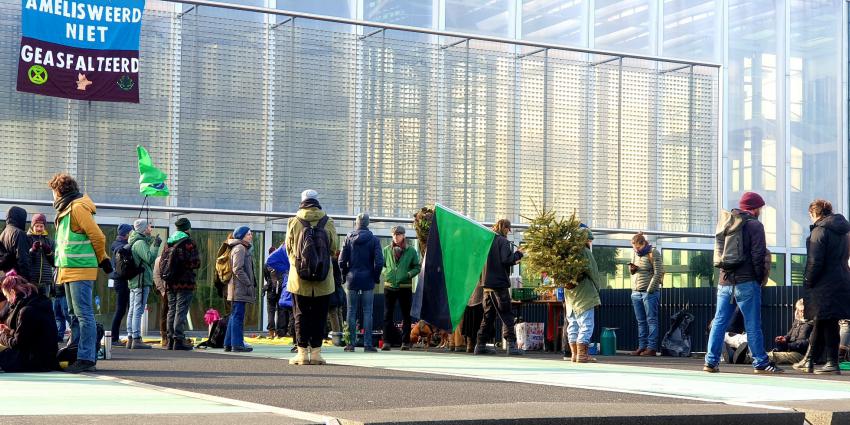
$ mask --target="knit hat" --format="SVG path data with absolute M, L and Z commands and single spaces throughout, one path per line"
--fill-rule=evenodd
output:
M 233 231 L 233 235 L 234 239 L 236 239 L 240 240 L 244 238 L 250 230 L 251 229 L 247 226 L 242 226 L 237 228 Z
M 121 236 L 126 236 L 133 230 L 133 226 L 132 226 L 128 224 L 120 224 L 118 228 L 118 235 Z
M 762 197 L 758 194 L 754 192 L 744 192 L 739 201 L 739 208 L 743 210 L 752 211 L 762 207 L 766 204 Z
M 318 199 L 318 195 L 317 191 L 310 189 L 306 189 L 308 190 L 303 191 L 301 195 L 301 200 L 302 202 L 309 199 L 313 199 L 317 200 Z
M 368 228 L 370 221 L 370 219 L 368 213 L 362 213 L 357 215 L 355 223 L 355 228 L 358 229 L 363 229 Z
M 394 226 L 391 228 L 391 232 L 394 236 L 396 234 L 400 234 L 404 235 L 406 232 L 406 231 L 405 227 L 401 225 L 396 225 L 398 226 Z
M 148 221 L 145 219 L 138 219 L 134 221 L 133 228 L 137 233 L 144 233 L 147 229 L 149 225 Z
M 39 213 L 34 215 L 31 221 L 31 224 L 34 225 L 38 223 L 40 223 L 46 225 L 46 218 L 45 214 Z
M 175 226 L 178 231 L 183 231 L 183 232 L 187 231 L 191 229 L 191 223 L 187 218 L 183 217 L 182 217 L 175 221 Z

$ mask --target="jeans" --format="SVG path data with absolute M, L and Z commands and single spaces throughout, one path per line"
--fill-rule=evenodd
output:
M 324 338 L 330 299 L 330 295 L 316 297 L 312 297 L 293 294 L 294 314 L 294 318 L 296 333 L 296 343 L 298 347 L 306 348 L 309 347 L 318 348 L 322 346 L 322 342 Z
M 850 346 L 850 320 L 839 320 L 840 338 L 840 345 L 846 346 Z
M 229 318 L 224 340 L 224 347 L 244 347 L 244 322 L 246 306 L 246 302 L 233 301 L 232 304 L 232 310 Z
M 708 343 L 708 351 L 705 357 L 705 364 L 712 366 L 717 366 L 720 360 L 721 352 L 723 348 L 726 330 L 735 310 L 735 306 L 732 302 L 734 298 L 743 315 L 748 345 L 752 355 L 754 368 L 763 368 L 768 364 L 769 360 L 764 348 L 764 342 L 761 319 L 761 287 L 756 281 L 750 281 L 731 285 L 720 285 L 717 290 L 717 307 L 710 331 Z
M 356 341 L 357 329 L 356 322 L 357 314 L 362 306 L 363 321 L 362 326 L 364 330 L 363 343 L 364 347 L 372 347 L 372 330 L 374 297 L 373 290 L 348 290 L 347 295 L 348 309 L 347 320 L 352 343 Z
M 64 336 L 66 329 L 66 322 L 70 322 L 70 315 L 67 309 L 69 309 L 67 299 L 64 295 L 60 297 L 56 297 L 52 300 L 52 304 L 58 333 L 58 342 L 62 342 L 64 340 Z
M 136 339 L 141 338 L 141 320 L 147 301 L 150 289 L 150 287 L 143 287 L 130 290 L 130 302 L 128 322 L 128 338 Z
M 653 293 L 632 291 L 631 298 L 633 307 L 638 324 L 638 337 L 639 341 L 638 348 L 642 349 L 657 350 L 659 333 L 658 320 L 660 297 L 660 293 L 657 291 Z
M 567 319 L 568 323 L 567 329 L 568 343 L 589 344 L 594 330 L 594 319 L 595 313 L 593 308 L 591 308 L 581 314 L 576 314 L 574 310 L 570 309 Z
M 384 329 L 384 343 L 387 343 L 386 337 L 394 331 L 394 320 L 395 305 L 398 300 L 403 318 L 402 331 L 402 344 L 409 344 L 409 337 L 411 329 L 411 316 L 412 290 L 409 288 L 401 288 L 395 290 L 389 289 L 385 290 L 385 302 Z
M 172 289 L 167 292 L 168 298 L 168 312 L 166 321 L 167 325 L 166 334 L 168 338 L 185 339 L 185 332 L 188 326 L 187 317 L 193 297 L 193 290 L 176 290 Z
M 114 289 L 116 292 L 117 297 L 116 308 L 111 325 L 112 341 L 119 341 L 120 327 L 122 321 L 128 312 L 129 306 L 129 290 L 127 281 L 116 279 L 114 282 Z
M 69 345 L 76 345 L 78 349 L 77 359 L 96 362 L 96 325 L 92 303 L 92 298 L 94 281 L 87 280 L 83 281 L 68 282 L 64 283 L 68 300 L 71 328 L 71 340 Z

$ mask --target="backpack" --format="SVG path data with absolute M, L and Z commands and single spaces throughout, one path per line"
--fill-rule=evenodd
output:
M 160 256 L 160 276 L 163 281 L 169 284 L 176 283 L 176 279 L 180 278 L 182 273 L 185 269 L 185 264 L 180 264 L 181 258 L 179 251 L 179 247 L 188 239 L 182 239 L 173 246 L 166 246 Z
M 689 332 L 689 327 L 695 318 L 694 315 L 687 311 L 687 306 L 671 317 L 671 326 L 662 339 L 661 348 L 661 353 L 663 356 L 682 357 L 690 357 L 691 353 L 691 336 Z
M 233 271 L 231 257 L 232 247 L 225 242 L 220 247 L 217 254 L 215 265 L 215 271 L 214 286 L 219 296 L 223 296 L 225 287 L 232 278 L 233 276 Z
M 302 226 L 295 248 L 295 266 L 298 275 L 301 279 L 314 282 L 323 281 L 326 279 L 331 268 L 330 251 L 329 244 L 330 238 L 324 227 L 330 218 L 326 215 L 320 219 L 315 227 L 311 226 L 308 221 L 298 218 Z
M 115 250 L 114 257 L 114 271 L 116 276 L 121 279 L 128 280 L 133 279 L 143 272 L 143 267 L 135 262 L 131 244 L 125 244 Z
M 227 329 L 229 316 L 225 316 L 212 323 L 207 340 L 199 344 L 198 347 L 219 348 L 224 348 L 224 339 Z
M 723 210 L 720 212 L 720 218 L 715 231 L 715 246 L 713 258 L 714 267 L 729 271 L 735 269 L 747 261 L 749 254 L 745 252 L 743 233 L 744 224 L 752 219 L 751 217 Z

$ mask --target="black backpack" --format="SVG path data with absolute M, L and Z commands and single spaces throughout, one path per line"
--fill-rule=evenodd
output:
M 168 284 L 177 283 L 177 279 L 181 278 L 181 274 L 185 269 L 185 264 L 180 264 L 181 258 L 180 252 L 181 246 L 187 239 L 183 239 L 174 245 L 165 247 L 160 257 L 160 278 Z
M 132 244 L 125 244 L 115 250 L 114 257 L 114 271 L 116 276 L 121 279 L 128 280 L 132 279 L 141 274 L 143 270 L 142 266 L 136 263 L 132 251 Z
M 227 329 L 229 316 L 224 316 L 212 324 L 207 340 L 199 344 L 198 347 L 219 348 L 224 348 L 224 339 Z
M 301 279 L 314 282 L 323 281 L 326 279 L 331 268 L 330 251 L 329 244 L 330 238 L 324 227 L 328 221 L 329 217 L 327 215 L 320 219 L 315 227 L 312 227 L 308 221 L 298 218 L 302 225 L 302 229 L 298 237 L 295 248 L 295 267 L 298 275 Z
M 691 357 L 691 336 L 689 332 L 689 327 L 695 318 L 694 315 L 687 311 L 688 305 L 670 318 L 671 326 L 662 339 L 661 348 L 661 352 L 662 356 L 682 357 Z

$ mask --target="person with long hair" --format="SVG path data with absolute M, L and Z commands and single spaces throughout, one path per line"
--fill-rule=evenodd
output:
M 804 290 L 805 318 L 815 321 L 810 342 L 810 349 L 798 368 L 808 373 L 825 374 L 840 374 L 839 363 L 839 320 L 850 317 L 850 267 L 847 262 L 850 257 L 850 244 L 847 237 L 850 232 L 850 223 L 843 215 L 834 213 L 830 202 L 818 198 L 810 204 L 808 211 L 812 223 L 810 236 L 806 239 L 807 261 L 805 272 Z M 821 368 L 814 370 L 814 362 L 822 356 L 826 357 L 826 364 Z
M 3 279 L 0 285 L 3 295 L 8 301 L 10 310 L 5 323 L 0 323 L 0 344 L 7 349 L 0 351 L 0 370 L 7 372 L 44 372 L 58 369 L 57 356 L 56 332 L 52 306 L 49 299 L 39 291 L 39 289 L 14 272 L 9 272 Z

